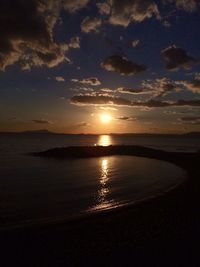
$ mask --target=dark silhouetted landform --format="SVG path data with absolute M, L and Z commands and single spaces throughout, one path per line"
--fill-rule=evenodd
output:
M 170 152 L 144 147 L 139 146 L 127 145 L 118 145 L 114 146 L 77 146 L 58 148 L 54 148 L 46 151 L 31 153 L 31 155 L 48 158 L 66 159 L 73 158 L 79 158 L 100 157 L 118 155 L 130 155 L 134 156 L 145 157 L 161 160 L 167 161 L 178 165 L 184 168 L 190 167 L 190 163 L 200 162 L 200 153 L 190 153 Z

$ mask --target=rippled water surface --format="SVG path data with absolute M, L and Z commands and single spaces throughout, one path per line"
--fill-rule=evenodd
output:
M 28 137 L 30 139 L 6 139 L 0 144 L 0 227 L 8 227 L 30 223 L 39 223 L 45 221 L 58 220 L 100 210 L 113 208 L 162 193 L 170 188 L 175 186 L 180 183 L 185 179 L 185 172 L 179 168 L 171 164 L 156 160 L 127 156 L 116 156 L 97 158 L 65 160 L 60 160 L 37 158 L 25 155 L 26 152 L 41 150 L 56 146 L 56 139 L 48 144 L 46 139 L 43 143 L 40 139 Z M 102 137 L 99 141 L 102 145 L 106 145 L 109 140 Z

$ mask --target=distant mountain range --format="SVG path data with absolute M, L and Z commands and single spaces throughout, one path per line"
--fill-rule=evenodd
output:
M 181 134 L 176 134 L 152 133 L 110 133 L 110 135 L 115 135 L 132 136 L 185 136 L 196 137 L 200 137 L 200 132 L 190 132 Z M 46 129 L 41 129 L 39 130 L 34 130 L 19 132 L 0 132 L 0 134 L 27 134 L 31 135 L 37 134 L 41 134 L 58 135 L 98 135 L 96 134 L 84 134 L 82 133 L 78 134 L 64 133 L 60 133 L 52 132 Z M 101 135 L 103 134 L 98 134 Z

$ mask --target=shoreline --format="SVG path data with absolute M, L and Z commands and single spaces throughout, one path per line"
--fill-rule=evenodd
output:
M 196 160 L 200 160 L 200 152 L 173 152 L 156 149 L 152 148 L 133 145 L 111 145 L 109 146 L 79 146 L 63 147 L 55 148 L 39 152 L 28 153 L 28 155 L 37 157 L 50 158 L 61 160 L 68 159 L 100 157 L 109 156 L 135 156 L 166 161 L 176 165 L 187 170 L 191 169 L 190 168 L 190 164 L 185 163 L 191 163 L 192 159 L 194 165 L 198 161 Z M 189 160 L 190 162 L 186 162 Z
M 196 244 L 200 237 L 200 184 L 199 173 L 200 153 L 165 152 L 158 150 L 128 146 L 125 153 L 135 153 L 139 156 L 163 160 L 174 164 L 186 170 L 188 175 L 188 179 L 177 187 L 163 195 L 141 202 L 128 206 L 106 211 L 90 214 L 82 218 L 70 221 L 28 228 L 11 230 L 0 233 L 1 246 L 4 266 L 114 266 L 159 266 L 200 266 L 200 261 L 198 255 L 198 244 Z M 105 151 L 109 150 L 113 153 L 116 148 L 112 146 Z M 94 147 L 93 151 L 97 151 L 98 147 Z

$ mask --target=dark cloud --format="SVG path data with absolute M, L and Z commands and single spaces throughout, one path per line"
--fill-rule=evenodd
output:
M 112 71 L 118 73 L 122 75 L 131 75 L 139 73 L 144 71 L 148 68 L 144 65 L 141 65 L 133 62 L 129 60 L 125 57 L 118 55 L 112 55 L 114 56 L 107 57 L 101 64 L 102 67 L 108 71 Z
M 73 82 L 77 82 L 85 85 L 97 86 L 101 85 L 101 83 L 98 78 L 94 77 L 89 77 L 91 78 L 86 78 L 81 80 L 75 79 L 70 80 Z
M 117 87 L 117 92 L 121 93 L 130 94 L 136 94 L 134 95 L 141 94 L 148 94 L 149 92 L 148 90 L 144 88 L 134 89 L 123 87 L 119 87 L 118 89 Z
M 187 54 L 187 53 L 184 49 L 177 47 L 175 46 L 177 45 L 173 45 L 161 51 L 161 54 L 164 59 L 167 63 L 166 68 L 170 71 L 178 70 L 180 68 L 189 69 L 193 67 L 194 65 L 198 63 L 198 60 L 191 56 Z
M 159 17 L 159 12 L 157 6 L 154 1 L 150 0 L 112 0 L 110 1 L 111 7 L 111 14 L 109 19 L 110 23 L 114 25 L 118 25 L 126 27 L 132 22 L 134 23 L 141 22 L 148 18 L 152 17 L 154 15 L 158 17 Z
M 172 102 L 170 106 L 187 106 L 200 107 L 200 99 L 195 99 L 197 100 L 179 100 L 176 102 Z
M 117 118 L 118 120 L 127 121 L 135 121 L 138 119 L 134 117 L 125 116 L 121 116 Z
M 35 119 L 31 121 L 38 124 L 52 124 L 52 122 L 48 120 L 42 119 Z
M 119 97 L 112 96 L 107 94 L 97 94 L 91 93 L 93 94 L 89 94 L 81 95 L 83 94 L 73 96 L 70 100 L 71 103 L 77 105 L 109 105 L 118 106 L 139 107 L 155 108 L 174 107 L 180 107 L 189 106 L 200 107 L 200 99 L 194 100 L 187 100 L 167 101 L 161 101 L 153 99 L 146 101 L 133 101 Z
M 183 117 L 178 120 L 182 122 L 184 123 L 193 124 L 200 125 L 200 116 L 194 117 L 195 116 L 191 117 Z
M 72 13 L 84 7 L 88 2 L 88 0 L 77 0 L 73 1 L 63 0 L 47 0 L 43 1 L 39 0 L 16 0 L 14 1 L 10 0 L 0 0 L 0 30 L 1 34 L 0 43 L 0 70 L 5 70 L 6 67 L 20 61 L 23 70 L 28 70 L 35 66 L 41 66 L 54 67 L 62 62 L 69 61 L 66 55 L 69 45 L 55 42 L 53 34 L 54 27 L 59 17 L 60 12 L 62 8 Z M 76 40 L 71 41 L 71 48 L 73 44 L 73 47 Z
M 118 97 L 111 96 L 106 94 L 87 94 L 83 95 L 76 95 L 71 98 L 71 102 L 72 104 L 83 105 L 112 105 L 127 106 L 131 105 L 131 101 L 129 100 Z
M 59 7 L 56 0 L 54 4 L 52 1 L 43 4 L 38 0 L 29 0 L 31 1 L 18 0 L 14 1 L 8 0 L 0 2 L 0 30 L 1 34 L 0 47 L 0 69 L 3 70 L 8 66 L 20 60 L 26 69 L 33 65 L 45 65 L 49 66 L 56 65 L 56 63 L 64 60 L 65 51 L 64 47 L 62 48 L 57 44 L 53 42 L 52 32 L 55 22 L 54 17 L 56 14 Z M 45 14 L 47 11 L 50 15 L 48 20 Z

